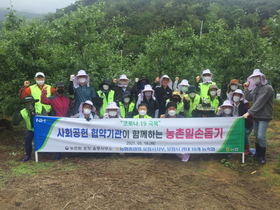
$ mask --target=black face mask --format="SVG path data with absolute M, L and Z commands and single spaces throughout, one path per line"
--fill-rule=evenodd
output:
M 64 89 L 58 89 L 57 92 L 59 94 L 63 94 L 64 93 Z
M 173 100 L 172 101 L 176 102 L 176 103 L 180 102 L 180 99 L 176 97 L 171 99 Z

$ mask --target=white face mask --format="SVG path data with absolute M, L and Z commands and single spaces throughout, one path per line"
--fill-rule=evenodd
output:
M 146 115 L 147 112 L 144 110 L 140 110 L 139 113 L 139 115 L 143 116 Z
M 260 77 L 256 77 L 252 78 L 256 85 L 258 85 L 260 82 Z
M 189 96 L 192 98 L 194 98 L 196 94 L 197 93 L 192 93 L 194 92 L 190 93 L 189 92 Z
M 83 111 L 84 114 L 91 114 L 91 109 L 89 109 L 85 108 Z
M 182 92 L 187 92 L 188 90 L 188 86 L 182 86 L 181 89 Z
M 84 78 L 79 78 L 79 83 L 85 83 L 86 81 L 86 79 Z
M 175 110 L 171 110 L 167 112 L 169 113 L 168 114 L 171 116 L 175 116 L 176 112 Z
M 210 95 L 213 96 L 215 96 L 217 92 L 215 91 L 210 91 Z
M 238 96 L 233 96 L 233 101 L 235 102 L 239 102 L 240 101 L 240 97 Z
M 211 77 L 207 76 L 205 76 L 203 77 L 205 82 L 207 82 L 211 81 Z
M 233 89 L 233 91 L 237 89 L 239 87 L 236 85 L 231 85 L 230 87 L 232 91 Z
M 125 103 L 129 103 L 130 102 L 130 98 L 125 98 L 123 99 Z
M 225 108 L 223 111 L 224 113 L 228 115 L 229 114 L 231 113 L 231 109 L 229 108 Z
M 35 82 L 39 85 L 43 85 L 45 81 L 43 80 L 39 80 L 41 81 L 37 81 Z
M 109 85 L 103 85 L 103 89 L 106 90 L 110 89 L 109 88 Z
M 117 115 L 117 111 L 109 111 L 108 115 L 109 113 L 109 116 L 114 117 Z
M 147 91 L 144 92 L 145 96 L 147 96 L 148 97 L 152 95 L 152 92 L 150 91 L 145 92 Z

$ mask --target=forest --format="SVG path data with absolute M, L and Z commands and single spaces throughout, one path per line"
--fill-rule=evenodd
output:
M 136 77 L 146 76 L 152 80 L 158 75 L 167 74 L 174 79 L 177 75 L 181 79 L 187 79 L 191 85 L 197 76 L 205 69 L 210 69 L 218 85 L 222 87 L 235 77 L 244 83 L 254 69 L 261 69 L 275 89 L 279 91 L 280 59 L 280 2 L 275 0 L 218 0 L 214 1 L 202 0 L 106 0 L 102 1 L 90 0 L 82 0 L 54 13 L 50 13 L 42 18 L 30 20 L 20 16 L 11 7 L 6 14 L 5 19 L 1 24 L 0 39 L 0 108 L 6 116 L 12 114 L 14 105 L 19 103 L 18 92 L 24 81 L 28 80 L 32 82 L 36 72 L 41 71 L 46 74 L 46 83 L 53 85 L 59 80 L 68 84 L 70 74 L 76 74 L 78 70 L 83 69 L 91 76 L 91 85 L 97 88 L 99 83 L 106 78 L 118 78 L 120 74 L 125 74 L 132 80 L 131 85 Z

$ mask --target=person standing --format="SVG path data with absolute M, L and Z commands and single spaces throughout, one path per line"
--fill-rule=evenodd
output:
M 274 90 L 271 85 L 267 84 L 267 81 L 265 75 L 261 73 L 259 69 L 254 69 L 253 74 L 248 77 L 247 81 L 244 85 L 244 91 L 245 99 L 249 101 L 254 101 L 252 106 L 243 116 L 243 118 L 247 119 L 249 115 L 253 115 L 253 124 L 254 134 L 256 138 L 255 147 L 256 145 L 256 152 L 254 156 L 258 158 L 258 162 L 265 165 L 266 161 L 265 157 L 267 144 L 266 137 L 266 131 L 269 123 L 272 119 L 273 110 Z
M 123 92 L 122 98 L 118 103 L 119 108 L 120 106 L 120 116 L 123 118 L 132 118 L 134 114 L 135 110 L 135 103 L 133 102 L 132 101 L 131 93 L 128 91 L 124 91 L 126 92 Z
M 24 97 L 23 102 L 25 106 L 25 108 L 20 111 L 17 107 L 14 113 L 13 112 L 12 120 L 12 124 L 16 126 L 17 125 L 23 120 L 25 121 L 27 130 L 25 138 L 25 142 L 24 147 L 25 145 L 25 150 L 26 156 L 21 160 L 24 162 L 28 161 L 31 157 L 32 149 L 32 142 L 34 135 L 33 119 L 35 115 L 47 115 L 47 113 L 44 107 L 40 104 L 38 99 L 34 99 L 33 96 L 29 95 Z M 35 105 L 35 103 L 38 103 L 38 104 Z
M 41 98 L 41 94 L 44 86 L 47 90 L 47 97 L 49 97 L 56 94 L 56 90 L 52 87 L 49 85 L 45 84 L 45 74 L 42 72 L 37 72 L 35 75 L 34 79 L 36 82 L 36 84 L 30 86 L 29 87 L 30 83 L 29 81 L 24 81 L 24 86 L 21 88 L 19 96 L 23 99 L 27 96 L 31 94 L 34 99 L 38 99 L 40 101 L 36 104 L 41 104 L 49 114 L 51 111 L 51 106 L 49 105 L 43 104 L 40 102 Z
M 79 70 L 77 76 L 71 75 L 70 78 L 69 92 L 72 96 L 74 93 L 74 102 L 75 100 L 74 109 L 74 113 L 76 114 L 80 111 L 78 110 L 81 103 L 87 101 L 85 100 L 89 100 L 95 103 L 96 95 L 96 93 L 94 87 L 91 87 L 90 84 L 90 78 L 88 74 L 86 74 L 85 70 Z
M 211 85 L 215 85 L 216 83 L 212 81 L 213 74 L 211 73 L 209 69 L 207 69 L 202 72 L 202 74 L 200 78 L 200 76 L 197 76 L 196 79 L 196 89 L 199 90 L 200 96 L 202 100 L 203 100 L 203 99 L 208 97 L 208 92 L 209 88 Z M 202 77 L 203 82 L 201 83 L 199 83 L 200 79 Z
M 127 76 L 123 74 L 124 75 L 120 75 L 119 79 L 117 80 L 118 84 L 117 86 L 113 86 L 113 90 L 114 90 L 116 95 L 115 97 L 117 101 L 115 102 L 118 102 L 122 100 L 123 94 L 123 93 L 128 91 L 128 92 L 132 93 L 132 88 L 128 87 L 128 85 L 130 81 L 127 77 Z
M 166 110 L 166 102 L 172 95 L 172 81 L 169 77 L 168 75 L 163 75 L 160 79 L 157 76 L 154 82 L 153 89 L 155 90 L 156 98 L 159 104 L 159 116 L 165 114 Z M 160 84 L 160 86 L 158 87 L 156 87 L 156 83 L 159 82 Z M 154 116 L 157 118 L 158 116 Z

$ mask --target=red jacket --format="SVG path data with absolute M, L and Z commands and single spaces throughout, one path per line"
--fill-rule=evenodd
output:
M 46 96 L 47 92 L 46 90 L 43 90 L 41 96 L 41 103 L 49 105 L 51 105 L 53 110 L 55 111 L 55 116 L 62 117 L 66 117 L 67 112 L 69 108 L 71 101 L 68 97 L 64 95 L 60 95 L 56 94 L 52 96 L 47 98 Z

